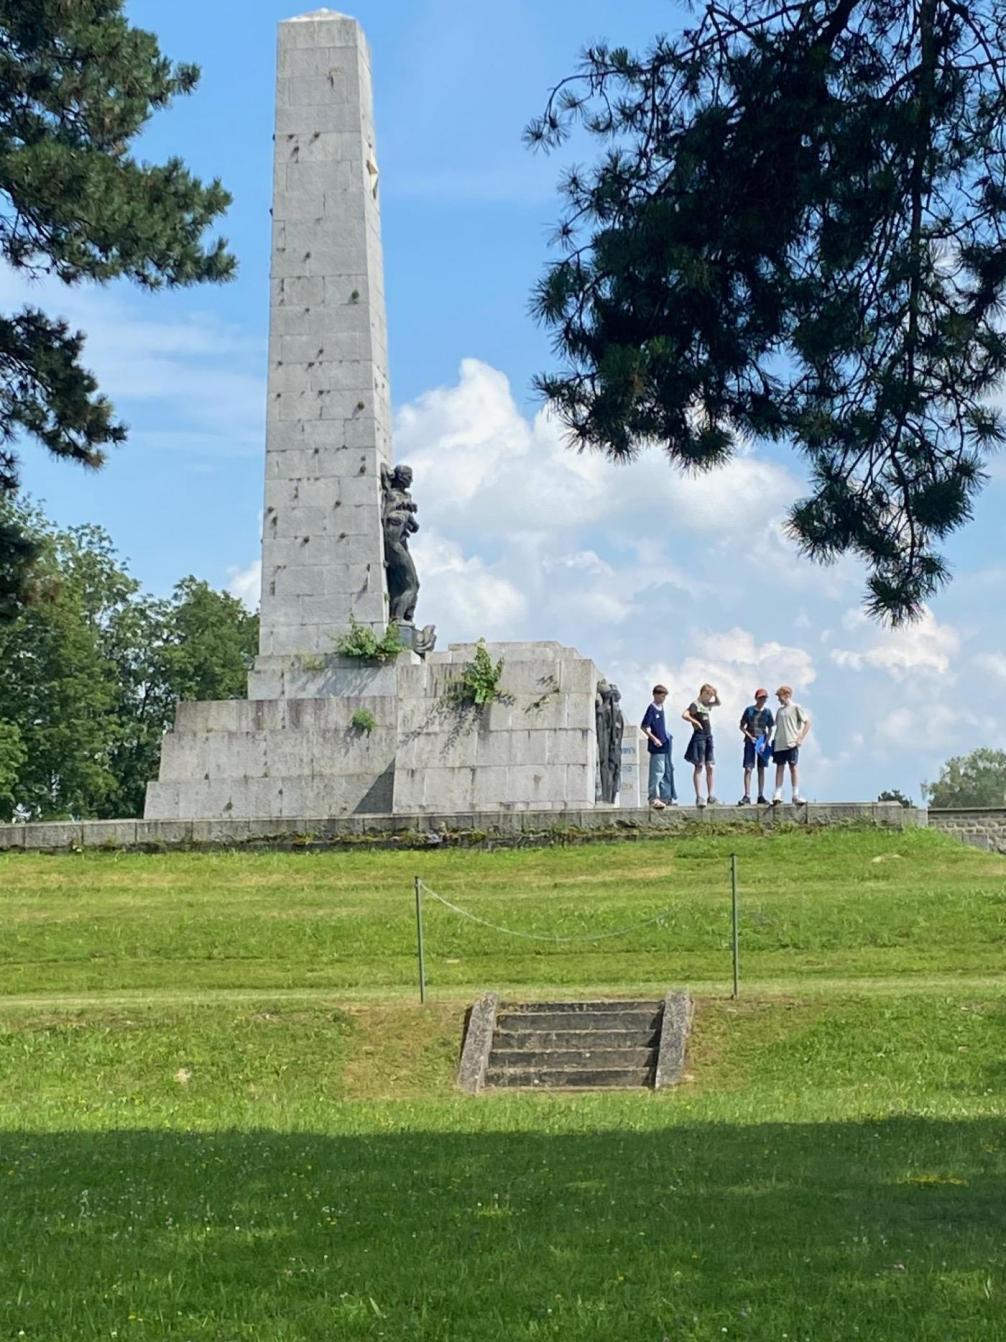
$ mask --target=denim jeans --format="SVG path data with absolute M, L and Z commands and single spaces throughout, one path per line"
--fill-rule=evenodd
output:
M 658 799 L 666 803 L 676 800 L 673 765 L 670 750 L 665 753 L 654 753 L 649 755 L 648 792 L 648 802 Z

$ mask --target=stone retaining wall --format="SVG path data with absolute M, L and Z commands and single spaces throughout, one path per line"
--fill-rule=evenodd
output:
M 928 811 L 928 825 L 954 837 L 971 846 L 1006 854 L 1006 808 L 978 808 L 967 810 L 934 808 Z
M 839 803 L 768 807 L 679 807 L 659 812 L 598 806 L 585 810 L 526 810 L 410 815 L 362 815 L 327 818 L 293 818 L 250 820 L 126 820 L 0 825 L 0 850 L 54 852 L 90 849 L 139 849 L 264 847 L 353 846 L 367 843 L 427 847 L 447 843 L 575 841 L 580 838 L 655 837 L 691 826 L 726 824 L 742 829 L 754 826 L 871 824 L 898 829 L 926 825 L 926 812 L 894 803 Z

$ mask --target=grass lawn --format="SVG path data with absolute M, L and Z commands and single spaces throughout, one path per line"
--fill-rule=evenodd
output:
M 925 832 L 828 831 L 500 853 L 324 853 L 0 858 L 0 1339 L 305 1342 L 309 1339 L 584 1340 L 1006 1339 L 1006 879 L 1006 863 Z M 685 1084 L 672 1093 L 459 1096 L 452 1091 L 462 1004 L 478 989 L 632 992 L 691 984 L 699 1001 Z M 670 909 L 664 923 L 585 948 L 511 939 L 428 904 L 430 1004 L 415 1004 L 413 873 L 485 920 L 546 936 L 614 930 Z M 741 870 L 743 995 L 729 1001 L 729 852 Z

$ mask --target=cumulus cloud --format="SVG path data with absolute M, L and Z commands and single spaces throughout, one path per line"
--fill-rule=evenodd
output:
M 251 610 L 256 610 L 260 604 L 262 569 L 261 560 L 256 560 L 244 567 L 230 565 L 227 570 L 228 578 L 227 591 L 232 596 L 240 600 Z
M 865 667 L 873 667 L 883 671 L 896 680 L 903 681 L 916 676 L 936 677 L 951 682 L 954 678 L 953 668 L 961 647 L 961 636 L 952 625 L 939 623 L 930 609 L 926 609 L 916 622 L 879 633 L 868 646 L 859 650 L 833 649 L 830 655 L 835 664 L 847 670 L 860 671 Z M 860 611 L 846 612 L 843 624 L 848 629 L 862 628 L 867 619 Z

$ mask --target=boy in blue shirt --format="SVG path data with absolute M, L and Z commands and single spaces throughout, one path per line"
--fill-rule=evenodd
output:
M 672 739 L 667 731 L 664 714 L 664 705 L 668 692 L 666 687 L 658 683 L 652 689 L 653 701 L 647 709 L 640 727 L 647 738 L 647 747 L 649 754 L 648 792 L 649 804 L 655 809 L 664 809 L 667 804 L 676 805 L 673 765 L 671 759 Z
M 738 805 L 752 804 L 750 796 L 752 773 L 757 764 L 758 788 L 757 804 L 769 805 L 765 790 L 766 767 L 772 755 L 770 744 L 774 722 L 773 714 L 767 707 L 768 692 L 762 687 L 755 691 L 755 703 L 744 710 L 739 725 L 744 741 L 743 759 L 744 793 Z

